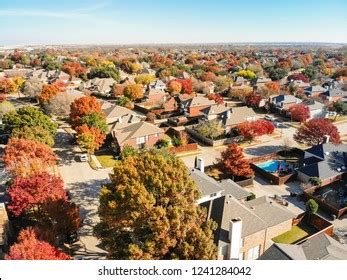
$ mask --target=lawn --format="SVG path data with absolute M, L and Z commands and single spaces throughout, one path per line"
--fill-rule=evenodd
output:
M 311 234 L 311 231 L 301 226 L 293 226 L 291 230 L 284 233 L 272 239 L 273 241 L 277 243 L 292 244 L 298 241 L 303 239 Z
M 102 166 L 105 168 L 113 167 L 117 161 L 118 160 L 114 159 L 114 153 L 109 151 L 100 151 L 95 154 L 95 155 Z

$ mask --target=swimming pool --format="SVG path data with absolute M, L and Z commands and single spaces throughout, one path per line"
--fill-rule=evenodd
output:
M 288 163 L 282 160 L 272 160 L 265 162 L 256 165 L 259 167 L 270 173 L 278 171 L 280 169 L 284 169 L 288 168 Z

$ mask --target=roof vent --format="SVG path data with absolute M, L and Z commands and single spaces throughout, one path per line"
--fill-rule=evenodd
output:
M 337 168 L 337 171 L 340 172 L 341 172 L 341 168 Z
M 323 153 L 326 155 L 327 155 L 331 154 L 328 152 Z

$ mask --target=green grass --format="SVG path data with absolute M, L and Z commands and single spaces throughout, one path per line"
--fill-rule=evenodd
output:
M 291 230 L 284 233 L 272 239 L 273 241 L 277 243 L 292 244 L 310 235 L 310 231 L 307 230 L 300 226 L 293 226 Z
M 95 154 L 95 155 L 100 163 L 104 168 L 109 168 L 114 166 L 117 161 L 114 157 L 113 153 L 108 151 L 100 151 L 96 153 Z

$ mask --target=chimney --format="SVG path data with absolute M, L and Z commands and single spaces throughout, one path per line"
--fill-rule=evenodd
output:
M 242 231 L 242 222 L 241 218 L 234 218 L 236 219 L 231 219 L 229 223 L 229 233 L 228 238 L 229 236 L 230 244 L 229 259 L 239 259 L 240 249 L 241 249 Z
M 204 160 L 200 157 L 196 157 L 195 166 L 195 168 L 199 170 L 204 173 Z
M 324 135 L 323 138 L 323 144 L 329 143 L 330 139 L 330 135 Z
M 118 123 L 122 123 L 122 117 L 120 117 L 122 116 L 118 117 Z
M 228 110 L 227 113 L 227 119 L 230 119 L 231 117 L 231 110 Z

